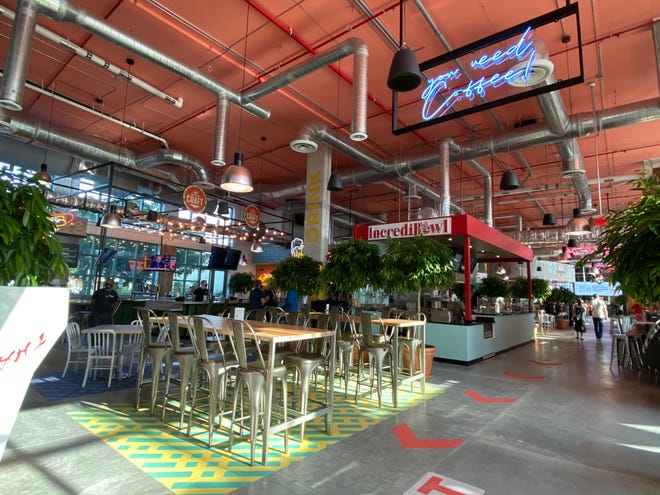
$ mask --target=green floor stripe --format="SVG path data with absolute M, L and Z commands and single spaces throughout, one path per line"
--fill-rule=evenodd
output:
M 356 405 L 349 389 L 348 399 L 343 399 L 343 393 L 337 394 L 333 414 L 332 435 L 325 435 L 325 417 L 317 418 L 306 425 L 304 442 L 299 442 L 299 427 L 292 429 L 289 436 L 289 452 L 285 454 L 282 433 L 271 436 L 267 466 L 260 465 L 262 445 L 258 442 L 254 467 L 249 466 L 249 442 L 245 439 L 238 441 L 235 436 L 232 454 L 227 453 L 228 433 L 225 422 L 214 436 L 214 446 L 209 449 L 206 445 L 208 438 L 206 430 L 197 426 L 193 426 L 193 437 L 187 437 L 178 427 L 178 414 L 167 415 L 166 422 L 160 422 L 160 411 L 151 417 L 146 409 L 138 411 L 128 404 L 104 405 L 88 403 L 88 409 L 68 413 L 71 417 L 101 439 L 136 466 L 178 495 L 205 495 L 230 493 L 238 488 L 338 442 L 441 393 L 442 388 L 427 384 L 426 393 L 422 395 L 417 386 L 414 393 L 401 389 L 398 394 L 399 408 L 391 407 L 391 392 L 383 391 L 382 408 L 378 409 L 377 396 L 363 395 Z

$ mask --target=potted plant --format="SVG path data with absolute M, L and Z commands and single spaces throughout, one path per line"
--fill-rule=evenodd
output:
M 416 292 L 416 302 L 417 312 L 421 312 L 421 293 L 423 289 L 434 289 L 440 287 L 452 287 L 455 282 L 455 273 L 453 269 L 454 254 L 448 246 L 428 237 L 419 236 L 414 238 L 389 240 L 383 258 L 383 284 L 386 290 L 393 292 Z M 436 350 L 435 346 L 426 344 L 424 349 L 425 357 L 425 375 L 428 379 L 431 375 L 432 365 Z M 404 345 L 402 354 L 404 366 L 409 366 L 410 354 L 416 348 L 409 345 Z
M 421 311 L 421 293 L 423 289 L 434 289 L 438 287 L 451 287 L 455 281 L 455 273 L 453 269 L 454 256 L 452 250 L 447 246 L 427 237 L 420 236 L 412 238 L 389 240 L 383 258 L 383 284 L 385 289 L 392 292 L 417 292 L 417 312 Z
M 643 304 L 650 304 L 660 299 L 660 258 L 658 254 L 657 244 L 660 231 L 660 176 L 655 174 L 632 181 L 633 189 L 642 192 L 641 198 L 624 209 L 607 213 L 604 226 L 599 236 L 595 251 L 581 260 L 578 266 L 583 266 L 587 263 L 600 260 L 613 269 L 609 277 L 612 282 L 619 284 L 622 292 Z
M 536 300 L 543 301 L 549 296 L 551 289 L 547 279 L 531 278 L 532 290 L 532 298 Z M 528 292 L 527 290 L 528 286 L 526 277 L 517 277 L 510 283 L 510 291 L 511 297 L 522 299 L 528 297 Z
M 251 273 L 243 272 L 235 272 L 231 277 L 228 284 L 228 288 L 231 293 L 237 294 L 249 292 L 254 286 L 255 281 L 254 277 Z
M 280 263 L 272 272 L 272 285 L 281 290 L 296 290 L 299 300 L 299 308 L 301 305 L 303 296 L 308 296 L 319 292 L 321 285 L 321 280 L 320 276 L 322 267 L 322 262 L 308 256 L 291 256 Z
M 44 190 L 34 177 L 26 181 L 0 179 L 0 315 L 0 357 L 16 356 L 11 360 L 7 359 L 0 380 L 0 394 L 5 400 L 0 421 L 0 431 L 7 432 L 11 430 L 33 373 L 64 330 L 68 316 L 69 293 L 66 288 L 36 286 L 47 285 L 57 279 L 62 283 L 66 280 L 68 270 L 59 242 L 55 236 L 56 227 L 51 217 L 52 213 L 51 207 L 44 195 Z M 0 459 L 3 453 L 8 436 L 3 434 L 0 440 Z
M 555 322 L 558 329 L 567 329 L 569 326 L 570 305 L 576 300 L 576 295 L 569 289 L 562 287 L 556 287 L 551 290 L 550 295 L 546 298 L 546 302 L 554 303 L 558 303 L 563 307 L 556 316 Z M 569 311 L 564 311 L 564 306 L 568 306 Z
M 480 297 L 496 298 L 499 297 L 508 297 L 510 292 L 510 286 L 506 281 L 499 277 L 487 277 L 481 280 L 479 285 L 475 290 L 475 294 Z
M 379 247 L 362 239 L 356 239 L 344 242 L 332 248 L 322 274 L 322 281 L 327 284 L 333 284 L 336 290 L 343 293 L 351 294 L 370 285 L 375 289 L 382 286 L 381 278 L 382 274 L 382 261 Z M 357 304 L 357 297 L 352 299 Z

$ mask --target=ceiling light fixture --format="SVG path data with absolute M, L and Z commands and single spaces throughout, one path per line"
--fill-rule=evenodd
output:
M 262 243 L 257 239 L 255 239 L 252 243 L 250 250 L 255 253 L 263 253 L 264 249 Z
M 497 265 L 496 274 L 499 275 L 506 275 L 506 271 L 502 265 L 501 263 Z
M 251 174 L 243 165 L 243 154 L 239 151 L 234 154 L 234 164 L 228 167 L 223 176 L 221 181 L 220 188 L 226 191 L 238 193 L 248 193 L 254 190 Z M 245 77 L 247 58 L 247 44 L 249 25 L 250 6 L 248 3 L 246 19 L 243 63 L 242 84 L 241 88 L 245 88 Z M 240 151 L 243 114 L 243 108 L 241 105 L 239 119 L 238 142 L 238 148 Z
M 580 208 L 573 208 L 573 217 L 567 223 L 565 227 L 565 234 L 570 237 L 574 237 L 587 236 L 591 234 L 591 228 L 587 219 L 581 216 L 581 212 Z
M 100 226 L 106 228 L 121 228 L 121 216 L 117 212 L 117 206 L 113 204 L 110 207 L 109 211 L 103 217 L 100 223 Z
M 343 191 L 343 182 L 340 174 L 336 171 L 331 174 L 327 184 L 327 190 L 334 192 Z
M 39 183 L 47 187 L 51 185 L 52 183 L 52 178 L 50 173 L 48 172 L 46 163 L 42 163 L 40 168 L 40 172 L 37 173 L 37 179 Z
M 519 181 L 515 173 L 515 172 L 508 170 L 503 173 L 500 184 L 500 190 L 514 190 L 520 187 Z
M 248 193 L 253 191 L 254 189 L 250 172 L 243 165 L 243 154 L 237 151 L 234 155 L 234 164 L 228 167 L 223 176 L 220 187 L 222 189 L 229 192 L 242 193 Z
M 245 266 L 248 264 L 245 255 L 242 255 L 241 259 L 238 265 Z
M 401 92 L 411 91 L 415 89 L 419 86 L 423 79 L 415 53 L 415 52 L 406 46 L 404 29 L 405 19 L 405 14 L 404 1 L 400 0 L 400 45 L 392 60 L 387 80 L 387 85 L 391 90 Z
M 550 213 L 545 213 L 543 217 L 543 222 L 541 223 L 545 226 L 552 226 L 556 225 L 556 221 L 554 215 Z

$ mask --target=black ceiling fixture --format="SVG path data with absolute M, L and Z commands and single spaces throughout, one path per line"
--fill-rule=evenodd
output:
M 551 213 L 545 213 L 543 217 L 543 222 L 541 223 L 545 226 L 552 226 L 556 225 L 556 221 L 554 215 Z
M 404 1 L 400 0 L 400 45 L 392 60 L 387 80 L 387 86 L 394 91 L 404 92 L 416 89 L 420 84 L 423 77 L 414 51 L 406 46 L 404 30 L 405 16 Z
M 500 190 L 514 190 L 520 187 L 519 181 L 515 173 L 515 172 L 508 170 L 503 173 L 500 184 Z

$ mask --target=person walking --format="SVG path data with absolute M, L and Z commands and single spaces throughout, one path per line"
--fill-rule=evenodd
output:
M 586 311 L 582 303 L 581 299 L 577 299 L 573 307 L 574 329 L 576 333 L 575 339 L 583 340 L 583 336 L 586 330 Z
M 608 319 L 608 312 L 607 307 L 604 301 L 595 293 L 592 300 L 591 311 L 592 317 L 594 325 L 594 330 L 598 341 L 601 341 L 603 333 L 603 325 L 604 321 Z

